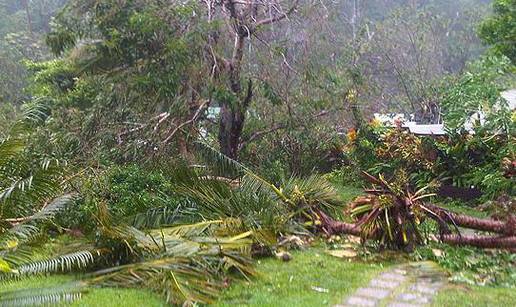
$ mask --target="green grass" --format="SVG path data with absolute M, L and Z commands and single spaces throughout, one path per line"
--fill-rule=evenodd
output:
M 71 306 L 97 306 L 102 307 L 106 306 L 119 307 L 137 307 L 144 306 L 148 307 L 161 306 L 167 306 L 164 300 L 156 294 L 144 290 L 136 289 L 126 289 L 104 288 L 102 289 L 93 289 L 80 300 L 75 302 Z
M 276 259 L 269 259 L 261 260 L 257 267 L 262 276 L 252 283 L 240 283 L 232 285 L 222 296 L 216 306 L 313 306 L 332 305 L 340 302 L 358 288 L 367 284 L 372 277 L 385 269 L 385 265 L 381 263 L 350 262 L 345 259 L 337 258 L 326 254 L 322 248 L 314 248 L 304 251 L 292 252 L 293 259 L 287 263 Z M 329 292 L 318 292 L 311 287 L 323 288 Z
M 375 263 L 353 262 L 327 255 L 322 248 L 310 248 L 303 251 L 296 251 L 292 253 L 293 259 L 287 263 L 271 257 L 257 261 L 257 269 L 260 275 L 251 282 L 235 281 L 230 288 L 223 292 L 217 306 L 243 305 L 252 306 L 313 306 L 334 304 L 341 301 L 359 287 L 367 284 L 370 279 L 387 267 L 382 263 Z M 81 300 L 74 302 L 73 306 L 122 306 L 126 307 L 139 306 L 165 306 L 164 301 L 156 294 L 140 289 L 94 288 L 86 293 Z M 13 290 L 37 287 L 50 287 L 74 281 L 71 276 L 58 275 L 47 277 L 34 277 L 2 284 L 2 290 Z M 328 293 L 315 291 L 311 287 L 316 287 L 328 290 Z
M 346 202 L 352 201 L 354 198 L 360 195 L 364 194 L 363 189 L 357 188 L 358 187 L 346 186 L 334 183 L 334 186 L 343 201 Z
M 310 306 L 333 305 L 342 301 L 359 287 L 367 285 L 368 281 L 390 265 L 382 260 L 375 263 L 369 263 L 338 258 L 327 255 L 322 247 L 316 247 L 301 251 L 292 252 L 293 260 L 286 262 L 271 258 L 263 259 L 256 264 L 260 276 L 251 282 L 234 282 L 223 294 L 215 306 Z M 469 286 L 450 286 L 437 294 L 433 306 L 516 306 L 516 292 L 514 288 L 504 288 Z M 152 306 L 166 306 L 164 300 L 158 295 L 142 289 L 100 288 L 93 288 L 86 293 L 81 300 L 74 302 L 71 306 L 119 306 L 123 307 Z M 34 277 L 12 282 L 1 284 L 0 288 L 5 291 L 39 287 L 52 287 L 72 281 L 74 277 L 57 275 L 48 277 Z M 318 292 L 311 287 L 316 287 L 328 290 L 328 292 Z
M 458 202 L 454 201 L 456 202 L 452 202 L 440 203 L 439 205 L 447 209 L 456 213 L 469 215 L 475 217 L 481 218 L 485 218 L 488 217 L 488 213 L 483 211 L 481 211 L 476 208 L 469 206 L 466 204 L 462 204 Z
M 498 288 L 474 286 L 453 286 L 443 290 L 438 293 L 433 302 L 432 306 L 472 306 L 476 307 L 489 306 L 516 306 L 516 289 L 512 288 Z
M 145 290 L 137 289 L 107 288 L 91 288 L 84 294 L 82 299 L 74 302 L 71 306 L 108 306 L 119 307 L 160 306 L 166 306 L 165 301 L 155 294 Z M 27 278 L 22 280 L 0 284 L 0 290 L 5 291 L 20 290 L 30 288 L 40 288 L 51 287 L 65 284 L 73 281 L 72 276 L 55 275 L 46 277 L 42 276 Z

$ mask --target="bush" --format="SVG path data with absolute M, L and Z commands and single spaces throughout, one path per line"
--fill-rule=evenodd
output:
M 171 190 L 171 184 L 160 172 L 146 170 L 136 165 L 129 166 L 117 166 L 109 169 L 100 181 L 98 193 L 101 200 L 106 202 L 110 211 L 114 217 L 126 217 L 146 211 L 152 208 L 164 207 L 175 204 L 177 200 L 175 199 Z
M 60 216 L 59 222 L 66 227 L 77 228 L 88 230 L 92 230 L 95 220 L 91 217 L 96 214 L 97 208 L 99 203 L 106 204 L 112 216 L 117 220 L 128 220 L 139 213 L 144 213 L 151 209 L 164 208 L 175 209 L 178 205 L 180 198 L 173 193 L 171 181 L 164 176 L 160 171 L 147 169 L 136 165 L 130 165 L 128 166 L 114 166 L 109 168 L 101 174 L 87 178 L 81 183 L 82 197 L 78 199 L 69 212 Z

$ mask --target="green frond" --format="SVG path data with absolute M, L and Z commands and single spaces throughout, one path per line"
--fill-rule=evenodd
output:
M 8 163 L 13 159 L 19 155 L 25 148 L 25 143 L 22 139 L 15 137 L 11 137 L 0 142 L 0 167 L 2 167 Z
M 112 218 L 106 205 L 102 203 L 99 203 L 96 217 L 99 227 L 99 231 L 101 232 L 103 237 L 122 242 L 134 253 L 143 250 L 150 251 L 154 251 L 159 248 L 156 242 L 148 235 L 136 228 L 125 224 L 117 225 L 113 223 Z
M 142 213 L 137 214 L 128 218 L 127 221 L 128 224 L 140 229 L 154 228 L 158 228 L 165 225 L 171 225 L 184 218 L 186 214 L 182 210 L 183 204 L 180 203 L 177 207 L 173 209 L 165 207 L 157 208 L 152 208 Z
M 44 163 L 42 166 L 24 177 L 10 176 L 13 177 L 9 185 L 0 190 L 0 206 L 4 207 L 4 211 L 16 213 L 19 215 L 24 214 L 32 214 L 36 204 L 42 204 L 59 195 L 62 189 L 60 180 L 62 173 L 61 168 L 55 164 Z
M 63 286 L 44 288 L 34 288 L 11 291 L 0 291 L 0 306 L 26 306 L 49 305 L 53 305 L 65 303 L 70 303 L 81 298 L 82 295 L 85 291 L 85 285 L 81 283 L 76 283 Z
M 205 161 L 217 172 L 224 175 L 229 176 L 238 176 L 245 172 L 251 171 L 247 167 L 235 160 L 230 158 L 208 144 L 201 142 L 196 142 L 195 144 L 198 152 Z
M 53 200 L 50 204 L 46 206 L 36 213 L 29 218 L 29 221 L 42 220 L 48 220 L 52 218 L 59 212 L 62 210 L 72 202 L 75 196 L 74 194 L 65 194 Z
M 68 272 L 73 270 L 82 269 L 87 267 L 95 261 L 95 255 L 97 256 L 101 255 L 99 251 L 94 252 L 88 251 L 80 251 L 72 253 L 58 256 L 54 258 L 23 264 L 16 268 L 19 274 L 23 275 L 32 274 L 55 272 Z
M 34 224 L 39 221 L 50 220 L 59 212 L 65 208 L 73 200 L 74 194 L 66 194 L 55 199 L 49 204 L 31 216 L 28 217 L 18 224 L 8 229 L 0 238 L 0 250 L 5 249 L 4 245 L 9 241 L 15 240 L 17 244 L 28 241 L 39 232 L 39 228 Z
M 49 109 L 48 102 L 49 98 L 45 97 L 38 97 L 30 102 L 23 104 L 22 107 L 23 114 L 22 121 L 30 123 L 39 123 L 43 122 L 48 118 L 49 114 Z

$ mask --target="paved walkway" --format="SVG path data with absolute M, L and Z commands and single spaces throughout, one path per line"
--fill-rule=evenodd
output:
M 371 280 L 368 286 L 358 289 L 353 295 L 334 307 L 355 306 L 378 306 L 401 307 L 411 307 L 424 305 L 429 303 L 440 288 L 444 286 L 447 279 L 445 274 L 433 262 L 419 262 L 402 265 L 383 273 Z

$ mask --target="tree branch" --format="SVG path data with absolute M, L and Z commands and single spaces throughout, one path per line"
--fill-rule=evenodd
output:
M 269 24 L 280 21 L 280 20 L 284 19 L 290 15 L 297 8 L 299 1 L 300 0 L 295 0 L 295 1 L 287 12 L 283 13 L 279 15 L 264 19 L 256 22 L 253 28 L 253 32 L 257 28 L 261 26 Z
M 240 143 L 239 148 L 240 149 L 244 148 L 247 144 L 263 136 L 276 131 L 279 130 L 284 129 L 288 127 L 297 127 L 303 124 L 299 122 L 297 123 L 298 124 L 290 125 L 286 123 L 282 123 L 274 125 L 270 128 L 255 132 L 248 138 Z M 330 112 L 330 110 L 324 110 L 312 116 L 310 120 L 316 119 L 320 117 L 328 115 Z
M 183 127 L 190 124 L 194 123 L 201 114 L 205 107 L 208 103 L 204 101 L 199 107 L 196 111 L 192 118 L 178 125 L 162 142 L 164 144 L 168 143 L 173 136 Z

